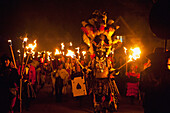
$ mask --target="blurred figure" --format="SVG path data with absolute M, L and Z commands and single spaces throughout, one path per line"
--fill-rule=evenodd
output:
M 147 58 L 151 60 L 151 66 L 147 68 L 143 71 L 141 72 L 140 85 L 140 89 L 143 96 L 143 101 L 144 113 L 168 113 L 170 112 L 169 108 L 170 104 L 170 96 L 169 98 L 170 92 L 170 70 L 168 70 L 167 62 L 169 57 L 170 57 L 170 52 L 164 52 L 164 48 L 156 48 L 154 51 L 154 53 L 148 55 Z
M 63 86 L 67 84 L 69 75 L 67 71 L 65 71 L 67 70 L 63 68 L 63 64 L 62 63 L 60 64 L 59 65 L 56 75 L 55 87 L 56 99 L 57 102 L 61 102 L 62 100 L 62 90 Z
M 46 56 L 44 52 L 41 53 L 40 64 L 40 71 L 38 79 L 39 79 L 39 84 L 41 87 L 42 88 L 43 88 L 45 84 L 46 74 L 46 64 L 45 66 L 46 62 Z
M 127 74 L 128 79 L 127 86 L 127 91 L 126 96 L 131 98 L 130 99 L 131 104 L 134 104 L 134 99 L 138 97 L 138 92 L 139 94 L 138 90 L 139 92 L 139 83 L 140 73 L 137 73 L 137 66 L 136 66 L 132 64 L 130 67 L 129 73 L 128 71 Z
M 19 84 L 20 78 L 18 74 L 17 69 L 11 67 L 10 62 L 11 64 L 11 60 L 10 59 L 7 55 L 3 55 L 1 58 L 2 67 L 0 69 L 0 92 L 1 90 L 0 97 L 0 103 L 1 107 L 0 109 L 0 113 L 10 113 L 8 112 L 12 113 L 14 112 L 14 108 L 16 101 L 17 97 L 17 93 Z
M 71 62 L 69 58 L 68 57 L 65 64 L 65 68 L 66 70 L 69 74 L 69 80 L 71 77 L 70 78 L 71 74 Z

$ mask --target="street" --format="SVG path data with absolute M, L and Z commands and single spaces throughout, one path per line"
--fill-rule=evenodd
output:
M 70 95 L 64 96 L 62 102 L 58 103 L 55 100 L 55 96 L 52 95 L 51 90 L 51 85 L 46 84 L 42 89 L 38 92 L 37 97 L 36 99 L 31 101 L 31 103 L 29 111 L 27 111 L 24 109 L 23 108 L 23 113 L 93 113 L 93 109 L 92 100 L 90 96 L 84 96 L 81 98 L 82 99 L 73 97 Z M 140 103 L 136 100 L 134 105 L 129 104 L 129 102 L 128 98 L 124 97 L 122 97 L 120 101 L 120 105 L 118 110 L 117 113 L 143 113 L 143 109 L 141 103 L 139 104 Z

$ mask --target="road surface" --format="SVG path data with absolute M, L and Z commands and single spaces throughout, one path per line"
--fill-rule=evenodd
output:
M 31 101 L 31 105 L 30 106 L 29 111 L 27 111 L 24 109 L 23 108 L 23 113 L 93 113 L 93 109 L 92 100 L 90 96 L 83 96 L 80 101 L 80 99 L 74 97 L 73 98 L 71 94 L 66 96 L 64 96 L 64 98 L 62 102 L 58 103 L 55 100 L 55 96 L 52 95 L 51 90 L 51 85 L 46 84 L 42 89 L 38 92 L 37 97 L 36 99 Z M 136 100 L 134 105 L 128 104 L 130 103 L 127 97 L 122 97 L 120 101 L 120 106 L 117 112 L 115 113 L 143 113 L 143 109 L 141 104 Z

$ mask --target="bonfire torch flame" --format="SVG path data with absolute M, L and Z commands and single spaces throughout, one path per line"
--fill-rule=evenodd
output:
M 80 54 L 80 47 L 78 47 L 74 49 L 77 49 L 77 53 Z
M 25 42 L 27 42 L 28 38 L 26 37 L 22 40 Z
M 61 51 L 60 53 L 58 49 L 55 50 L 55 55 L 57 55 L 61 54 Z
M 82 51 L 82 53 L 84 57 L 85 60 L 85 57 L 86 51 Z
M 72 46 L 72 42 L 70 42 L 70 46 Z
M 129 56 L 129 61 L 128 62 L 135 60 L 140 58 L 141 51 L 139 47 L 137 47 L 133 49 L 132 48 L 130 49 L 131 53 Z
M 75 51 L 70 50 L 66 50 L 68 51 L 66 55 L 67 56 L 71 56 L 73 59 L 75 55 L 74 52 Z
M 34 40 L 34 45 L 32 44 L 27 44 L 29 45 L 25 47 L 28 49 L 31 49 L 32 52 L 36 47 L 38 45 L 36 44 L 36 40 Z
M 18 49 L 17 52 L 20 53 L 20 49 Z
M 83 57 L 86 53 L 86 51 L 82 51 Z
M 11 46 L 12 44 L 12 40 L 8 40 L 9 45 Z
M 125 54 L 127 54 L 127 49 L 128 48 L 124 47 L 123 46 Z
M 65 45 L 63 44 L 65 43 L 61 43 L 61 50 L 64 50 Z
M 52 52 L 48 51 L 47 52 L 47 60 L 50 61 L 51 60 L 51 56 Z

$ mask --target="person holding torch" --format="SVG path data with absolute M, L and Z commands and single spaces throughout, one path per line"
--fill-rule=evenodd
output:
M 168 113 L 170 112 L 169 108 L 170 104 L 170 96 L 169 98 L 170 90 L 170 71 L 168 68 L 167 61 L 168 63 L 168 58 L 170 58 L 170 51 L 166 51 L 165 53 L 164 48 L 155 48 L 153 53 L 149 54 L 147 57 L 150 61 L 151 59 L 151 66 L 147 68 L 143 71 L 141 72 L 140 83 L 139 81 L 139 86 L 142 96 L 143 103 L 144 113 Z
M 20 76 L 18 74 L 17 69 L 10 66 L 11 60 L 9 56 L 5 55 L 4 54 L 1 58 L 2 67 L 1 65 L 0 70 L 0 92 L 1 90 L 0 97 L 0 103 L 1 107 L 0 109 L 0 113 L 10 113 L 8 112 L 12 113 L 14 112 L 14 108 L 17 97 L 18 88 L 20 80 Z

